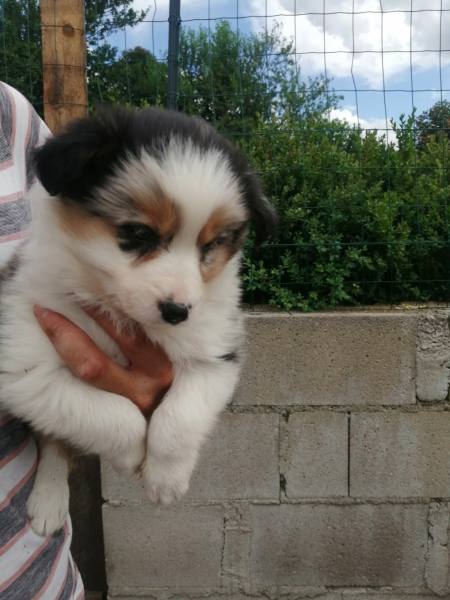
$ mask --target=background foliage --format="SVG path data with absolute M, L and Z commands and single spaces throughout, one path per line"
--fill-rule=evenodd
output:
M 448 301 L 450 297 L 450 195 L 449 172 L 450 148 L 450 103 L 442 101 L 420 115 L 403 116 L 395 126 L 397 141 L 389 144 L 379 132 L 366 133 L 344 122 L 330 119 L 330 110 L 340 104 L 332 89 L 332 83 L 323 79 L 301 80 L 289 46 L 277 29 L 262 35 L 237 35 L 226 22 L 219 22 L 213 31 L 183 29 L 180 46 L 180 110 L 202 116 L 242 146 L 264 181 L 265 189 L 280 213 L 281 223 L 276 240 L 258 249 L 250 238 L 246 249 L 243 278 L 246 301 L 269 303 L 288 309 L 310 310 L 343 305 L 393 303 L 404 301 Z M 140 106 L 166 103 L 167 64 L 139 46 L 121 53 L 107 41 L 109 35 L 124 26 L 135 26 L 146 14 L 132 9 L 132 0 L 98 0 L 86 3 L 88 50 L 88 85 L 91 105 L 101 102 L 116 102 Z M 38 0 L 1 0 L 0 40 L 3 57 L 2 77 L 28 96 L 39 111 L 43 105 Z

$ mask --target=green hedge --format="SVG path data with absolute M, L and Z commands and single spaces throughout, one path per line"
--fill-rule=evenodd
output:
M 396 128 L 397 143 L 387 144 L 385 138 L 374 133 L 364 135 L 354 127 L 318 116 L 299 120 L 285 116 L 259 125 L 250 139 L 243 140 L 242 146 L 262 176 L 267 193 L 279 211 L 281 221 L 277 239 L 258 249 L 250 239 L 247 247 L 244 264 L 244 299 L 249 302 L 268 303 L 286 309 L 314 310 L 341 305 L 397 303 L 403 301 L 444 301 L 450 299 L 450 195 L 449 176 L 450 146 L 448 138 L 430 135 L 426 143 L 418 147 L 413 117 L 402 120 Z

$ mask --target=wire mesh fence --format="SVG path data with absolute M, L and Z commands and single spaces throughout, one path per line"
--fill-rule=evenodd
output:
M 412 303 L 447 303 L 450 299 L 450 0 L 181 0 L 179 22 L 174 0 L 94 0 L 85 2 L 90 105 L 111 101 L 138 106 L 171 104 L 188 113 L 202 116 L 242 147 L 260 173 L 268 196 L 277 206 L 282 221 L 276 238 L 258 248 L 250 237 L 244 259 L 243 282 L 247 302 L 268 303 L 288 309 L 310 310 L 352 305 Z M 0 77 L 22 90 L 40 111 L 41 105 L 40 45 L 37 0 L 1 0 Z M 180 33 L 169 53 L 170 21 Z M 168 93 L 168 79 L 171 72 L 172 82 Z

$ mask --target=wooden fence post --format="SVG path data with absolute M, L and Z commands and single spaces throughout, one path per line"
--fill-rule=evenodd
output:
M 40 0 L 44 94 L 44 118 L 51 131 L 56 133 L 71 119 L 84 116 L 87 112 L 86 57 L 85 27 L 84 14 L 84 0 Z

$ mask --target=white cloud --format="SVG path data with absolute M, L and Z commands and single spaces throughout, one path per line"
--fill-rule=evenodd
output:
M 367 119 L 357 115 L 356 111 L 356 107 L 352 106 L 351 107 L 335 108 L 329 111 L 329 119 L 343 121 L 348 123 L 351 125 L 357 125 L 366 132 L 376 130 L 379 136 L 385 136 L 387 142 L 396 144 L 397 138 L 390 121 L 386 125 L 386 120 L 383 118 L 375 118 Z
M 325 71 L 331 77 L 354 77 L 356 86 L 382 89 L 393 78 L 410 70 L 417 72 L 439 67 L 439 48 L 450 47 L 450 12 L 440 12 L 441 0 L 413 0 L 413 12 L 411 20 L 410 0 L 354 0 L 356 14 L 352 15 L 353 0 L 328 0 L 325 4 L 325 17 L 322 13 L 323 4 L 314 0 L 296 0 L 297 16 L 293 13 L 293 0 L 268 0 L 268 15 L 286 15 L 282 17 L 268 17 L 269 27 L 277 21 L 281 23 L 284 35 L 295 43 L 298 64 L 305 74 L 312 75 Z M 249 7 L 256 15 L 261 13 L 261 0 L 249 0 Z M 450 53 L 442 53 L 442 66 L 450 65 Z M 450 9 L 450 0 L 444 0 L 444 9 Z
M 332 109 L 329 113 L 330 118 L 345 121 L 350 124 L 357 125 L 363 129 L 375 130 L 381 130 L 386 131 L 386 129 L 393 130 L 390 121 L 386 124 L 386 120 L 382 118 L 369 119 L 358 117 L 355 107 L 336 108 Z

